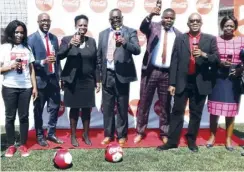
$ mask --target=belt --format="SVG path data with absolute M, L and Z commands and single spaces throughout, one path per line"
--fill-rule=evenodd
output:
M 107 71 L 114 73 L 115 73 L 115 70 L 108 68 L 107 67 Z
M 164 68 L 160 67 L 154 66 L 153 67 L 154 70 L 158 70 L 164 72 L 169 72 L 169 68 Z

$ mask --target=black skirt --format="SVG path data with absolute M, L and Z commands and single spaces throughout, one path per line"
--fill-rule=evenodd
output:
M 64 86 L 64 103 L 65 107 L 76 108 L 90 108 L 95 106 L 95 80 L 91 77 L 88 77 L 84 78 L 78 78 L 71 84 L 65 83 Z

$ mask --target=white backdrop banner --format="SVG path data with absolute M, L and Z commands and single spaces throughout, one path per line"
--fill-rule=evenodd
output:
M 156 4 L 156 0 L 54 0 L 28 0 L 28 35 L 34 32 L 38 29 L 37 18 L 38 14 L 45 12 L 49 14 L 52 20 L 50 32 L 54 33 L 60 41 L 64 35 L 71 35 L 75 33 L 74 22 L 74 17 L 83 13 L 89 17 L 88 35 L 98 39 L 99 32 L 110 26 L 109 23 L 109 11 L 114 8 L 118 8 L 122 10 L 124 18 L 124 25 L 134 28 L 138 30 L 138 35 L 141 47 L 141 54 L 133 57 L 137 68 L 138 81 L 131 83 L 129 107 L 128 112 L 130 128 L 135 128 L 136 124 L 136 112 L 139 99 L 140 81 L 141 69 L 143 56 L 146 49 L 146 38 L 139 30 L 140 25 L 145 16 L 148 15 L 151 10 Z M 188 16 L 193 12 L 197 12 L 202 15 L 203 21 L 202 31 L 209 34 L 218 35 L 218 18 L 219 0 L 162 0 L 162 10 L 169 8 L 173 8 L 176 12 L 176 16 L 175 27 L 184 32 L 188 32 L 187 22 Z M 103 128 L 103 115 L 101 111 L 101 92 L 96 95 L 96 107 L 92 108 L 91 128 Z M 157 128 L 159 124 L 158 116 L 159 112 L 159 106 L 157 94 L 155 94 L 150 111 L 148 127 L 151 128 Z M 60 93 L 62 98 L 57 127 L 60 128 L 69 128 L 69 116 L 68 118 L 69 109 L 64 107 L 63 102 L 63 92 Z M 205 105 L 201 124 L 201 128 L 208 127 L 209 121 L 209 115 Z M 1 98 L 0 107 L 1 116 L 0 124 L 4 125 L 4 105 Z M 33 128 L 34 124 L 33 111 L 33 104 L 31 101 L 30 110 L 30 128 Z M 237 123 L 244 122 L 243 116 L 244 109 L 240 107 L 240 113 L 236 120 Z M 44 126 L 47 126 L 49 115 L 46 111 L 46 106 L 43 114 Z M 185 120 L 184 127 L 187 127 L 189 119 L 189 111 L 187 105 L 185 113 Z M 153 18 L 154 21 L 160 21 L 160 16 Z M 78 128 L 82 128 L 81 120 L 79 121 Z M 66 60 L 62 60 L 62 67 Z M 219 122 L 223 122 L 222 118 Z M 17 119 L 15 123 L 19 123 Z

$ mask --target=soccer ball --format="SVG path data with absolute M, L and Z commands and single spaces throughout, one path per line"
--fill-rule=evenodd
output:
M 66 149 L 62 149 L 64 148 L 57 150 L 55 154 L 54 155 L 53 161 L 55 166 L 58 168 L 63 169 L 69 168 L 71 165 L 72 161 L 72 157 L 68 150 Z
M 119 144 L 115 143 L 111 143 L 106 147 L 105 154 L 105 160 L 109 161 L 110 162 L 118 162 L 122 161 L 123 157 L 123 151 Z

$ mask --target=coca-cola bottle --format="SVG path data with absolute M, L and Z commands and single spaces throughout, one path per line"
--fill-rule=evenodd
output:
M 231 62 L 232 62 L 233 55 L 233 51 L 229 50 L 230 51 L 227 51 L 226 61 Z
M 81 39 L 81 35 L 79 31 L 78 30 L 75 34 L 75 39 L 80 40 Z
M 115 40 L 117 40 L 121 34 L 120 28 L 116 28 L 115 35 Z M 116 47 L 118 47 L 122 44 L 121 43 L 116 42 Z
M 162 0 L 157 0 L 156 5 L 156 7 L 160 8 L 161 11 L 162 4 Z
M 198 43 L 196 38 L 194 37 L 192 41 L 192 49 L 194 50 L 198 48 Z
M 17 57 L 16 62 L 18 62 L 17 69 L 16 70 L 18 74 L 22 74 L 23 72 L 22 63 L 22 59 L 18 58 Z

